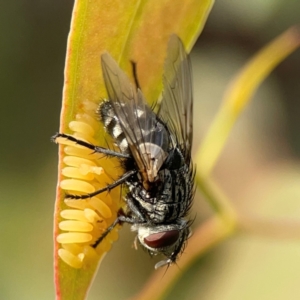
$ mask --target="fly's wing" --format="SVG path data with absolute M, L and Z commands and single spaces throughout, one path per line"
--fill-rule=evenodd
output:
M 169 145 L 169 138 L 166 129 L 159 123 L 155 114 L 146 103 L 144 98 L 142 92 L 131 84 L 128 78 L 109 54 L 105 53 L 101 58 L 103 74 L 107 92 L 115 113 L 120 122 L 121 127 L 127 140 L 132 154 L 144 178 L 149 181 L 154 181 L 160 168 L 167 156 L 167 152 Z
M 193 133 L 193 106 L 192 83 L 191 66 L 189 58 L 185 50 L 182 42 L 178 36 L 172 34 L 168 46 L 167 57 L 165 63 L 164 75 L 163 79 L 164 89 L 161 105 L 158 112 L 159 118 L 166 122 L 168 128 L 181 150 L 186 161 L 189 162 L 191 158 L 191 153 Z

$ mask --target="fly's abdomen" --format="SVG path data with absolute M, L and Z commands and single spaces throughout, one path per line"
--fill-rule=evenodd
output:
M 104 125 L 104 126 L 109 134 L 111 135 L 114 140 L 116 144 L 120 149 L 122 153 L 128 153 L 129 151 L 129 146 L 125 135 L 121 127 L 121 126 L 120 122 L 115 113 L 111 103 L 110 101 L 104 101 L 104 102 L 100 104 L 98 111 L 100 118 Z
M 158 119 L 156 115 L 147 104 L 139 105 L 138 104 L 134 105 L 131 102 L 126 105 L 118 103 L 114 103 L 109 100 L 106 100 L 100 106 L 98 112 L 103 123 L 107 131 L 112 137 L 115 143 L 120 149 L 122 153 L 131 153 L 133 156 L 142 174 L 146 174 L 146 181 L 153 182 L 157 179 L 157 175 L 160 169 L 167 157 L 170 145 L 170 140 L 168 131 L 165 125 Z M 121 110 L 122 114 L 118 111 Z

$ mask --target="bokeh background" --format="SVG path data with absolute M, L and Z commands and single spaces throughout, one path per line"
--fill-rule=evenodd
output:
M 61 101 L 65 52 L 73 1 L 4 1 L 0 11 L 1 119 L 0 189 L 1 193 L 0 208 L 1 215 L 0 224 L 0 299 L 54 299 L 52 248 L 52 221 L 57 173 L 57 146 L 50 143 L 50 137 L 58 130 Z M 300 119 L 300 51 L 298 50 L 280 65 L 264 83 L 256 94 L 252 103 L 236 124 L 213 175 L 216 180 L 239 209 L 268 217 L 284 217 L 295 221 L 300 219 Z M 195 93 L 195 150 L 199 145 L 220 104 L 224 90 L 230 79 L 243 65 L 252 56 L 268 42 L 289 27 L 300 22 L 300 0 L 217 0 L 204 31 L 192 52 Z M 236 300 L 243 299 L 275 300 L 300 298 L 300 240 L 268 238 L 254 235 L 239 234 L 218 246 L 195 264 L 170 293 L 169 299 Z M 127 225 L 121 231 L 120 238 L 103 262 L 101 271 L 96 277 L 88 299 L 125 299 L 137 293 L 153 270 L 154 262 L 142 251 L 136 251 L 132 248 L 133 236 Z M 204 198 L 197 193 L 193 214 L 197 214 L 196 226 L 212 213 Z

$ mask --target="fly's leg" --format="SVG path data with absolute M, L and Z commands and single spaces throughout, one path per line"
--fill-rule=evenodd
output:
M 129 210 L 134 216 L 119 215 L 116 219 L 106 230 L 100 237 L 92 246 L 92 247 L 96 248 L 110 232 L 114 229 L 116 225 L 124 223 L 135 224 L 142 224 L 146 222 L 146 221 L 142 214 L 134 203 L 132 199 L 127 195 L 126 200 Z
M 136 88 L 137 89 L 141 89 L 138 78 L 137 73 L 137 66 L 136 62 L 132 61 L 131 60 L 132 70 L 133 76 Z
M 105 231 L 95 242 L 92 246 L 94 248 L 96 248 L 110 232 L 119 224 L 125 223 L 129 223 L 132 224 L 136 222 L 134 218 L 122 215 L 119 215 L 115 220 Z
M 126 200 L 126 202 L 130 211 L 131 211 L 133 215 L 135 215 L 137 221 L 134 223 L 145 223 L 146 221 L 142 213 L 138 207 L 134 202 L 134 198 L 133 200 L 129 195 L 127 195 Z
M 111 184 L 107 186 L 92 193 L 87 194 L 83 195 L 73 195 L 67 194 L 65 198 L 68 199 L 73 199 L 77 200 L 81 199 L 88 199 L 106 191 L 109 191 L 118 186 L 124 183 L 127 179 L 138 172 L 135 170 L 130 170 L 124 174 L 117 180 Z
M 94 151 L 94 153 L 99 153 L 114 157 L 124 158 L 128 158 L 132 157 L 128 154 L 126 154 L 115 151 L 105 148 L 98 146 L 96 146 L 87 142 L 80 140 L 70 135 L 61 133 L 57 133 L 50 139 L 54 142 L 56 142 L 57 138 L 64 138 L 75 143 L 84 147 L 90 149 Z

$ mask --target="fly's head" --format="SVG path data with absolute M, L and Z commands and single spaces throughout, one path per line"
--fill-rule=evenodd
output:
M 137 231 L 137 238 L 139 242 L 150 254 L 154 256 L 160 254 L 164 255 L 167 258 L 155 264 L 155 269 L 174 263 L 177 260 L 178 256 L 184 249 L 185 244 L 190 235 L 190 222 L 182 219 L 177 223 L 173 224 L 161 225 L 156 225 L 150 224 L 146 225 L 136 224 L 132 226 L 132 231 Z

